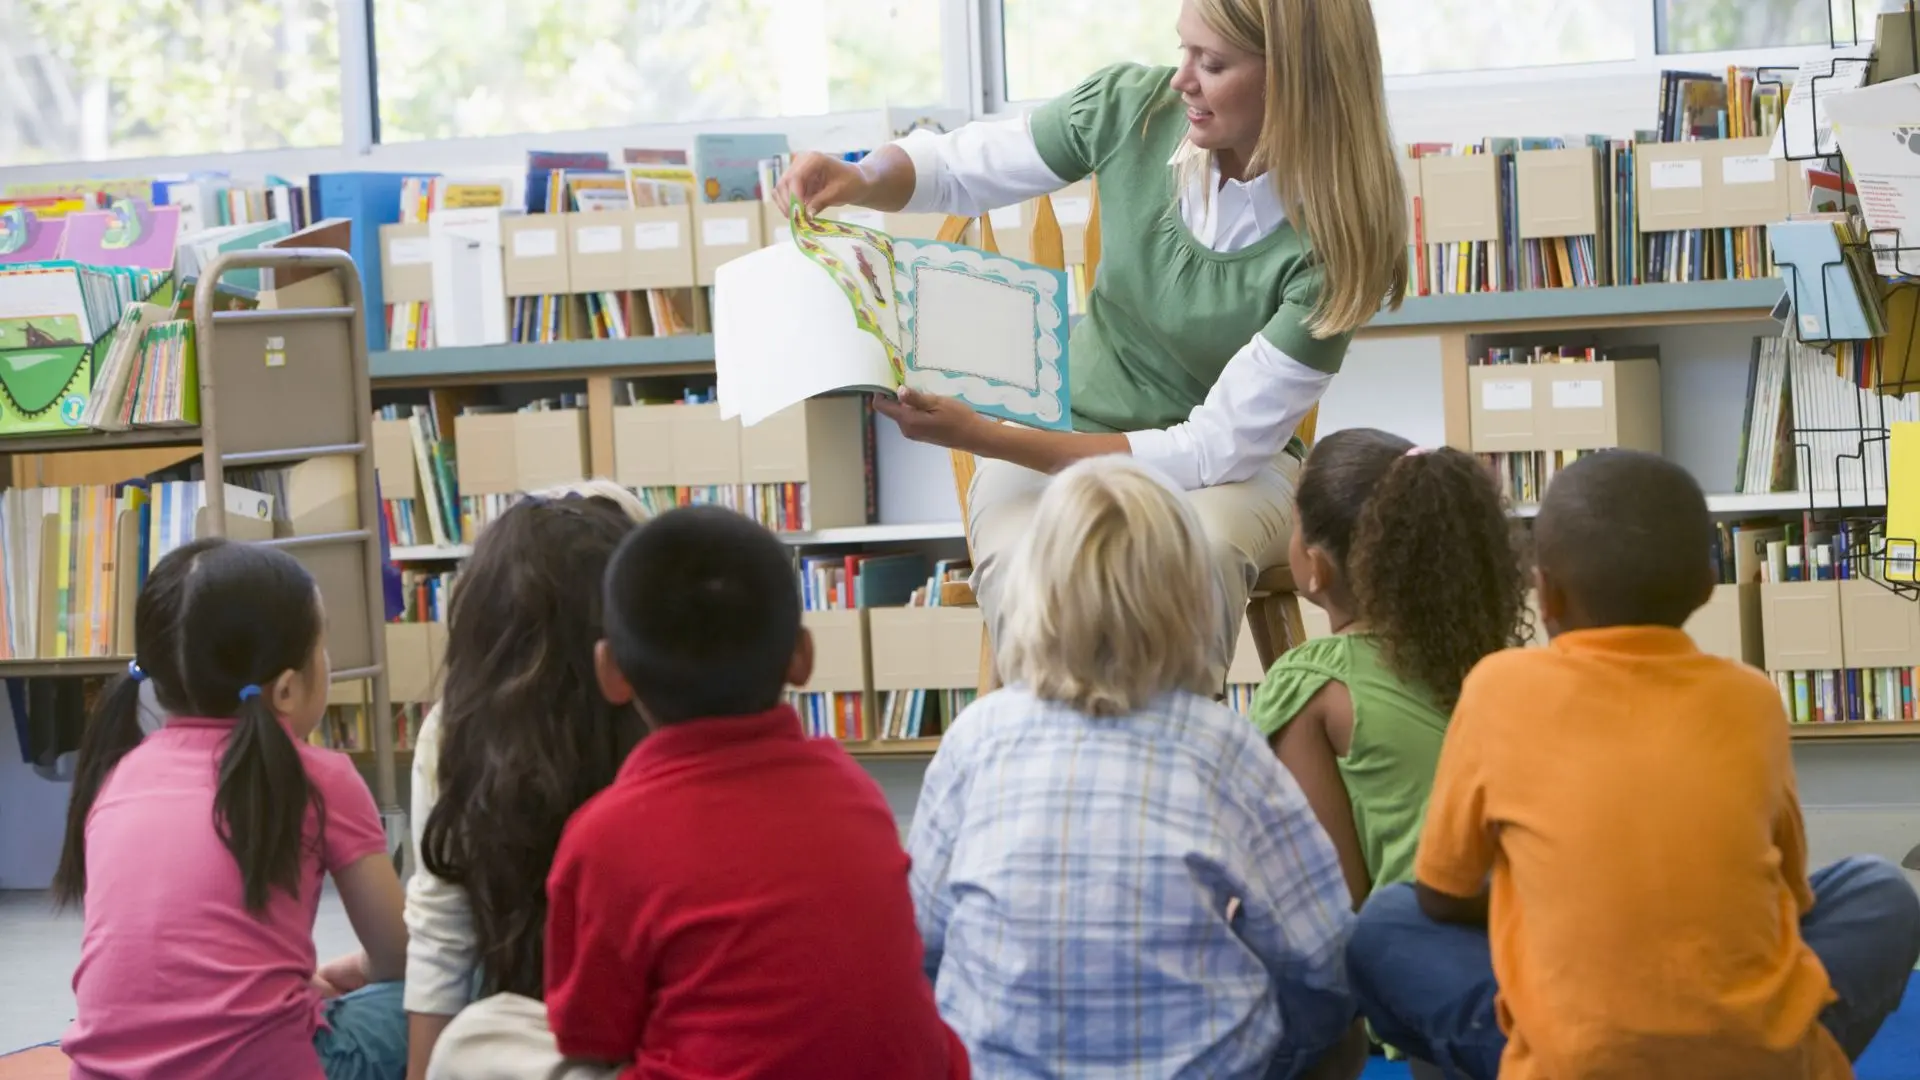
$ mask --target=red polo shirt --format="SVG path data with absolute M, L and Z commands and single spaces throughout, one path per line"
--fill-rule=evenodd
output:
M 578 811 L 565 830 L 550 876 L 545 979 L 549 1020 L 563 1055 L 607 1062 L 631 1062 L 621 1080 L 963 1080 L 969 1073 L 963 1046 L 938 1016 L 923 960 L 896 823 L 876 784 L 836 743 L 805 738 L 796 713 L 784 706 L 765 714 L 693 721 L 658 730 L 636 747 L 613 784 Z

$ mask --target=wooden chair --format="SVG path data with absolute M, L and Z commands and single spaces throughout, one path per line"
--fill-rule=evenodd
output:
M 1282 654 L 1305 640 L 1305 633 L 1290 568 L 1283 565 L 1264 570 L 1251 592 L 1246 612 L 1263 671 Z M 1049 199 L 1043 196 L 1033 202 L 1032 263 L 1065 270 L 1064 243 Z M 951 463 L 963 527 L 970 522 L 969 495 L 977 463 L 972 453 L 951 451 Z M 1087 273 L 1091 281 L 1100 256 L 1098 185 L 1094 185 L 1086 237 Z M 978 693 L 985 694 L 998 687 L 990 633 L 983 628 L 980 650 Z M 951 606 L 970 606 L 978 603 L 970 582 L 943 585 L 940 603 Z M 958 242 L 971 224 L 968 218 L 949 218 L 938 234 L 943 242 Z M 997 252 L 990 219 L 980 218 L 979 247 Z M 1296 434 L 1311 447 L 1317 416 L 1317 407 L 1301 423 Z M 970 534 L 967 540 L 970 559 L 972 554 Z

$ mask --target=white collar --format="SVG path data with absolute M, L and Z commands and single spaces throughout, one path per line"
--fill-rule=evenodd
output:
M 1184 140 L 1168 161 L 1168 165 L 1177 169 L 1199 155 L 1204 155 L 1208 165 L 1204 175 L 1195 171 L 1182 198 L 1193 204 L 1210 206 L 1220 201 L 1211 197 L 1217 192 L 1234 196 L 1230 201 L 1245 208 L 1242 212 L 1251 212 L 1261 233 L 1269 232 L 1286 221 L 1285 208 L 1269 172 L 1244 180 L 1222 179 L 1216 156 L 1196 146 L 1189 141 Z

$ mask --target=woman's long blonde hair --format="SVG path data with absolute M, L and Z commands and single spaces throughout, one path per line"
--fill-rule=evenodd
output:
M 1212 550 L 1192 510 L 1170 483 L 1125 455 L 1087 459 L 1061 472 L 1049 484 L 1036 509 L 1034 524 L 1010 565 L 997 660 L 1009 683 L 1023 685 L 1043 700 L 1063 702 L 1089 716 L 1114 716 L 1137 712 L 1157 696 L 1179 689 L 1211 696 L 1209 656 L 1219 634 L 1219 584 Z
M 1237 48 L 1266 59 L 1266 103 L 1262 132 L 1248 165 L 1248 175 L 1271 174 L 1289 218 L 1304 232 L 1323 268 L 1324 283 L 1309 329 L 1317 337 L 1328 337 L 1363 327 L 1384 304 L 1397 308 L 1407 288 L 1406 247 L 1409 235 L 1404 184 L 1389 129 L 1378 37 L 1370 0 L 1193 0 L 1203 22 Z

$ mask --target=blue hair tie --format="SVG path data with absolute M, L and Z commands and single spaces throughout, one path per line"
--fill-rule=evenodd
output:
M 244 702 L 250 699 L 259 697 L 261 694 L 261 688 L 257 685 L 250 684 L 241 688 L 238 694 L 238 700 Z
M 130 660 L 127 669 L 127 674 L 130 679 L 136 683 L 143 682 L 148 678 L 147 674 L 140 666 L 136 660 Z

